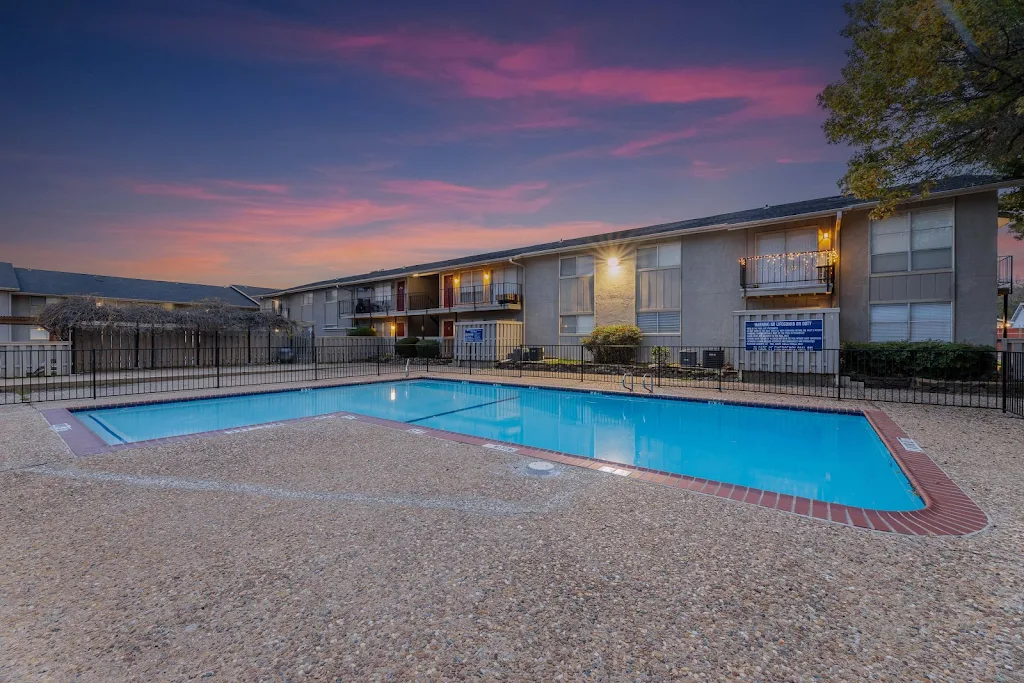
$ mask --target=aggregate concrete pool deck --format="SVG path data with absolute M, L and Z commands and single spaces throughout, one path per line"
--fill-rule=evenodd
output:
M 0 680 L 567 680 L 646 681 L 687 679 L 1021 681 L 1024 646 L 1024 422 L 991 410 L 878 404 L 986 511 L 991 525 L 968 537 L 911 537 L 840 526 L 570 465 L 545 478 L 525 473 L 529 458 L 355 421 L 316 420 L 74 458 L 34 406 L 0 406 Z M 726 398 L 829 406 L 821 399 L 726 393 Z M 722 396 L 716 392 L 681 391 L 682 395 Z

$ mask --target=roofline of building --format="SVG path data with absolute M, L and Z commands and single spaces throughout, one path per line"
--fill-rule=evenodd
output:
M 250 301 L 256 306 L 259 307 L 261 306 L 261 302 L 252 296 L 247 294 L 238 287 L 240 286 L 233 285 L 229 285 L 228 287 L 243 296 Z
M 571 246 L 557 246 L 535 249 L 528 246 L 518 253 L 504 257 L 490 257 L 464 262 L 450 268 L 459 268 L 557 253 L 585 250 L 600 246 L 612 245 L 627 242 L 654 241 L 677 236 L 727 230 L 749 229 L 755 227 L 831 216 L 841 212 L 873 208 L 879 204 L 879 200 L 868 200 L 833 209 L 737 223 L 722 223 L 691 228 L 681 228 L 647 235 L 612 238 Z M 392 269 L 392 274 L 381 277 L 369 273 L 355 280 L 340 282 L 341 278 L 336 280 L 298 286 L 265 294 L 260 298 L 273 298 L 286 295 L 332 288 L 346 287 L 422 273 L 424 267 L 432 264 L 421 264 L 406 268 Z M 917 194 L 901 204 L 966 195 L 1021 186 L 1021 180 L 1006 180 L 987 184 L 928 193 L 924 198 Z M 642 226 L 633 230 L 656 226 Z M 450 266 L 442 266 L 439 270 L 445 270 Z M 428 274 L 438 269 L 427 269 Z M 600 234 L 591 237 L 600 238 Z M 464 258 L 472 258 L 472 254 Z
M 73 297 L 77 296 L 105 300 L 147 304 L 167 304 L 194 305 L 199 303 L 202 300 L 182 301 L 162 299 L 156 300 L 138 299 L 115 296 L 109 296 L 97 294 L 76 294 L 48 292 L 48 293 L 17 290 L 13 290 L 18 293 L 26 296 L 49 297 Z M 230 306 L 238 308 L 246 308 L 249 306 L 241 306 L 225 301 Z M 261 303 L 254 301 L 250 298 L 254 307 L 259 307 Z

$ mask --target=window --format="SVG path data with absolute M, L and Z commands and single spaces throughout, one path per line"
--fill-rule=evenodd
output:
M 329 289 L 325 291 L 325 303 L 335 303 L 338 298 L 338 293 L 337 289 Z
M 302 293 L 301 306 L 311 306 L 313 303 L 313 292 Z
M 50 337 L 49 332 L 45 328 L 39 327 L 34 327 L 30 331 L 29 337 L 31 341 L 49 341 Z
M 938 303 L 880 304 L 871 306 L 870 316 L 871 322 L 871 341 L 952 341 L 952 304 L 944 302 Z
M 675 311 L 671 312 L 665 311 L 659 312 L 638 312 L 636 316 L 637 325 L 644 334 L 673 334 L 677 335 L 681 332 L 680 319 L 680 311 Z
M 637 249 L 637 325 L 645 334 L 678 334 L 680 330 L 681 245 L 677 243 Z
M 559 306 L 561 334 L 589 334 L 594 328 L 594 258 L 590 255 L 560 258 Z
M 46 297 L 29 297 L 29 315 L 33 317 L 38 317 L 44 309 L 46 305 Z
M 952 208 L 944 208 L 912 211 L 894 215 L 871 223 L 871 273 L 885 273 L 948 268 L 952 267 L 953 221 Z
M 560 334 L 571 335 L 582 335 L 591 333 L 594 328 L 594 315 L 564 315 L 560 317 Z

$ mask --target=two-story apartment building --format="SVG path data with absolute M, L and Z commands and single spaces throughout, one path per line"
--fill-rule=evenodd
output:
M 598 324 L 637 324 L 644 333 L 644 345 L 688 346 L 695 345 L 743 346 L 743 320 L 813 316 L 825 320 L 825 346 L 833 349 L 842 341 L 935 339 L 994 344 L 993 298 L 1013 277 L 1009 259 L 997 257 L 997 190 L 1020 183 L 987 176 L 960 176 L 940 182 L 927 196 L 909 201 L 883 220 L 869 217 L 876 203 L 847 196 L 836 196 L 530 246 L 313 283 L 273 293 L 263 300 L 318 334 L 341 334 L 355 326 L 370 325 L 381 335 L 452 338 L 458 321 L 506 319 L 522 322 L 524 345 L 575 344 Z
M 39 327 L 35 319 L 46 305 L 70 296 L 90 296 L 109 306 L 136 303 L 156 305 L 170 309 L 191 306 L 203 300 L 218 299 L 233 306 L 256 309 L 260 306 L 258 297 L 271 293 L 273 289 L 238 285 L 220 286 L 43 270 L 17 267 L 8 262 L 0 262 L 0 342 L 48 341 L 50 337 L 48 331 Z

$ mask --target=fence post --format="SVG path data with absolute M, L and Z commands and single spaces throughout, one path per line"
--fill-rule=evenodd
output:
M 663 353 L 659 351 L 656 360 L 656 364 L 657 386 L 661 388 L 661 377 L 662 357 Z
M 1007 344 L 1004 336 L 1003 343 L 1003 347 L 1000 353 L 1001 357 L 1002 400 L 1001 408 L 1003 413 L 1007 413 L 1007 397 L 1009 385 L 1009 359 L 1012 354 L 1007 353 Z
M 219 329 L 215 333 L 215 343 L 214 356 L 216 372 L 216 387 L 220 389 L 221 383 L 220 360 Z
M 842 397 L 841 377 L 841 371 L 840 367 L 841 361 L 841 350 L 836 349 L 835 352 L 835 356 L 834 360 L 835 364 L 836 392 L 836 399 L 840 401 Z
M 90 351 L 91 378 L 92 394 L 92 398 L 95 399 L 96 397 L 96 349 L 92 348 Z
M 518 373 L 519 378 L 523 378 L 523 366 L 526 360 L 526 356 L 525 355 L 527 351 L 525 345 L 521 345 L 520 349 L 520 353 L 518 367 L 519 372 Z
M 318 381 L 318 371 L 317 350 L 315 332 L 311 332 L 310 341 L 311 341 L 312 357 L 313 367 L 314 381 Z
M 469 375 L 472 376 L 472 368 L 473 346 L 470 344 L 466 344 L 467 353 L 468 357 L 468 361 Z
M 721 361 L 718 365 L 718 386 L 717 388 L 720 393 L 722 390 L 722 378 L 724 370 L 724 350 L 720 346 L 719 350 L 722 355 Z
M 585 350 L 582 344 L 579 346 L 580 352 L 580 381 L 583 382 L 585 381 L 585 366 L 584 368 L 585 360 Z

